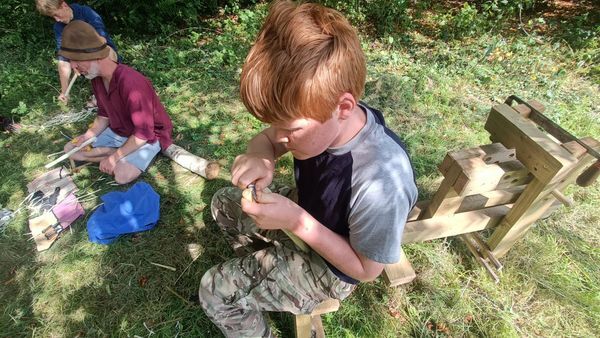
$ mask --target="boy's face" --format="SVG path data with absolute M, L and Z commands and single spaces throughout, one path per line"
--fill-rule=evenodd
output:
M 287 122 L 281 122 L 273 123 L 272 126 L 275 130 L 276 138 L 276 142 L 281 143 L 296 158 L 302 160 L 317 156 L 333 145 L 338 137 L 340 130 L 339 121 L 334 113 L 334 116 L 323 123 L 310 118 L 295 119 Z
M 60 22 L 66 24 L 68 24 L 72 19 L 72 11 L 70 7 L 68 6 L 66 2 L 62 2 L 59 8 L 54 11 L 51 16 L 53 17 L 56 22 Z

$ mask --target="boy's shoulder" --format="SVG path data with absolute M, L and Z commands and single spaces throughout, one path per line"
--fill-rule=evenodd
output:
M 95 10 L 90 7 L 89 6 L 80 4 L 73 3 L 69 5 L 73 11 L 73 15 L 74 19 L 86 21 L 92 18 L 100 17 L 100 16 Z

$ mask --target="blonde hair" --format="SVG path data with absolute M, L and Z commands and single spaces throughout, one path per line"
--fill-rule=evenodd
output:
M 311 118 L 323 122 L 331 118 L 341 94 L 350 92 L 358 101 L 363 94 L 366 75 L 365 58 L 356 32 L 346 19 L 337 11 L 312 3 L 296 4 L 290 1 L 279 1 L 273 4 L 257 38 L 247 57 L 242 70 L 240 88 L 241 99 L 248 110 L 261 121 L 268 123 L 287 121 L 298 118 Z
M 39 12 L 43 15 L 50 16 L 52 16 L 57 9 L 59 9 L 63 2 L 66 2 L 63 0 L 36 0 L 36 7 L 38 11 Z

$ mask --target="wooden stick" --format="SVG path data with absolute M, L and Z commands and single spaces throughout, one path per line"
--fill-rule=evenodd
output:
M 220 169 L 219 163 L 214 162 L 210 162 L 187 151 L 176 144 L 173 144 L 163 151 L 163 154 L 170 158 L 177 163 L 186 169 L 199 175 L 209 180 L 217 177 Z
M 504 267 L 491 251 L 488 246 L 486 242 L 481 237 L 478 233 L 469 233 L 471 234 L 467 234 L 467 236 L 471 236 L 477 243 L 479 246 L 479 248 L 483 255 L 488 258 L 491 263 L 493 264 L 497 271 L 498 270 L 499 271 Z
M 559 201 L 563 204 L 568 207 L 572 207 L 574 205 L 574 201 L 570 198 L 565 195 L 557 189 L 555 189 L 551 191 L 551 194 Z
M 74 74 L 72 78 L 64 95 L 66 96 L 64 97 L 69 97 L 69 94 L 73 85 L 75 81 L 79 75 L 77 72 L 74 72 Z
M 90 138 L 84 142 L 80 145 L 72 149 L 66 153 L 55 160 L 45 165 L 46 169 L 50 168 L 55 165 L 68 158 L 73 154 L 90 144 L 97 140 L 95 136 Z
M 485 260 L 481 254 L 477 249 L 474 244 L 475 243 L 472 243 L 470 238 L 465 235 L 460 235 L 460 237 L 466 245 L 469 250 L 475 257 L 478 263 L 484 267 L 486 271 L 494 281 L 496 284 L 499 282 L 499 278 L 497 274 L 493 271 L 491 267 Z
M 169 266 L 164 265 L 152 262 L 149 262 L 150 264 L 163 268 L 173 271 L 176 271 L 176 268 Z

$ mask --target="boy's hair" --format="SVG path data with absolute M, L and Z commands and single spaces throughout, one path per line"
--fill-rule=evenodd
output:
M 256 117 L 265 123 L 283 122 L 299 118 L 310 118 L 323 122 L 331 118 L 341 94 L 350 92 L 358 101 L 363 94 L 366 75 L 365 58 L 356 32 L 346 19 L 337 11 L 312 3 L 296 4 L 290 1 L 278 1 L 272 5 L 255 44 L 251 49 L 246 59 L 241 75 L 240 91 L 242 100 L 247 109 Z
M 39 12 L 43 15 L 50 16 L 52 16 L 57 9 L 59 9 L 63 2 L 66 2 L 63 0 L 36 0 L 36 7 Z

